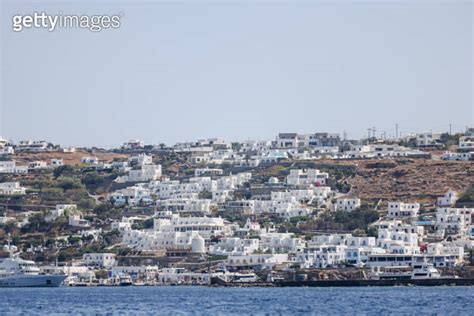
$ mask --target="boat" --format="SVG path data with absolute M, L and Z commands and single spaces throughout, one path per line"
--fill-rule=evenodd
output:
M 413 267 L 413 271 L 411 277 L 412 280 L 417 279 L 434 279 L 439 278 L 437 279 L 446 278 L 451 278 L 449 277 L 442 277 L 438 270 L 434 267 L 434 265 L 425 261 L 426 262 L 424 262 L 420 264 L 415 264 Z
M 447 279 L 454 278 L 451 276 L 441 276 L 440 272 L 436 269 L 432 263 L 428 263 L 426 260 L 422 262 L 414 264 L 411 272 L 402 271 L 378 273 L 373 276 L 372 279 L 379 280 L 412 280 L 435 279 Z M 405 268 L 403 267 L 386 267 L 389 268 Z
M 119 278 L 119 286 L 129 286 L 133 285 L 133 283 L 131 277 L 128 275 L 120 275 Z
M 259 278 L 255 273 L 251 272 L 236 272 L 220 271 L 215 273 L 211 276 L 210 283 L 211 285 L 224 286 L 257 286 L 261 287 L 272 286 L 275 284 L 271 282 L 262 282 Z
M 0 287 L 57 287 L 61 285 L 65 279 L 67 275 L 57 274 L 41 274 L 38 266 L 37 266 L 34 261 L 21 259 L 19 253 L 15 253 L 16 247 L 10 245 L 11 240 L 9 235 L 8 240 L 7 238 L 8 244 L 4 248 L 9 254 L 8 258 L 1 259 L 0 264 Z
M 432 263 L 424 262 L 414 264 L 411 273 L 401 272 L 391 272 L 379 274 L 367 279 L 326 280 L 292 280 L 294 281 L 279 280 L 275 282 L 277 286 L 298 286 L 321 287 L 336 287 L 369 286 L 440 286 L 444 285 L 463 286 L 474 286 L 474 278 L 460 278 L 456 276 L 442 276 Z

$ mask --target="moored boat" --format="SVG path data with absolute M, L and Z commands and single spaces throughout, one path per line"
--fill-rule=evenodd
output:
M 9 257 L 5 258 L 0 261 L 0 287 L 57 287 L 61 285 L 65 279 L 67 275 L 57 274 L 41 274 L 39 269 L 34 261 L 21 259 L 19 253 L 15 253 L 16 247 L 10 245 L 10 237 L 8 243 L 4 248 L 9 253 Z

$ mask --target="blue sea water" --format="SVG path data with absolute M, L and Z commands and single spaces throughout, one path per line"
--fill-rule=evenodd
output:
M 474 315 L 474 287 L 413 287 L 321 288 L 220 288 L 198 287 L 159 287 L 65 288 L 0 288 L 0 315 L 62 315 L 66 314 L 81 315 L 224 315 L 232 314 L 247 315 L 292 315 L 307 314 L 330 315 L 384 315 L 388 314 L 429 315 Z

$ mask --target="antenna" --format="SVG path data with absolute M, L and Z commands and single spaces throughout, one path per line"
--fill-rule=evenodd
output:
M 375 139 L 377 139 L 376 134 L 376 128 L 374 127 L 371 129 L 370 129 L 372 132 L 372 137 Z

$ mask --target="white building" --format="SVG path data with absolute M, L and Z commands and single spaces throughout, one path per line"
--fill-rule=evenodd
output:
M 216 203 L 223 203 L 230 198 L 231 191 L 229 190 L 217 190 L 212 192 L 212 201 Z
M 237 256 L 244 256 L 252 254 L 259 249 L 259 239 L 243 239 L 236 237 L 227 237 L 222 239 L 216 244 L 209 246 L 209 254 L 213 255 L 230 256 L 228 255 Z
M 180 217 L 179 214 L 173 214 L 171 219 L 155 219 L 154 224 L 154 230 L 158 232 L 196 232 L 205 238 L 210 238 L 214 236 L 225 236 L 231 233 L 228 226 L 224 222 L 223 218 L 211 217 Z
M 415 156 L 425 154 L 421 151 L 416 149 L 411 149 L 403 146 L 382 144 L 376 145 L 372 144 L 370 145 L 366 145 L 352 146 L 351 150 L 345 152 L 343 158 L 352 158 L 356 159 L 367 158 L 394 157 L 402 157 Z
M 359 198 L 338 198 L 336 202 L 336 210 L 339 211 L 352 211 L 360 208 L 361 204 L 361 202 Z
M 75 227 L 79 227 L 86 228 L 90 227 L 90 222 L 87 220 L 83 219 L 82 214 L 78 212 L 69 215 L 69 226 Z
M 99 163 L 99 159 L 98 158 L 93 156 L 89 157 L 90 156 L 84 156 L 86 157 L 81 157 L 81 163 L 88 164 L 97 165 Z
M 48 143 L 45 141 L 39 141 L 25 140 L 19 142 L 16 148 L 17 151 L 22 151 L 37 152 L 46 151 L 48 148 Z
M 416 145 L 420 147 L 426 146 L 430 146 L 439 145 L 439 141 L 441 140 L 441 133 L 425 132 L 423 133 L 417 133 L 415 136 L 416 141 Z
M 223 170 L 221 169 L 215 168 L 211 168 L 205 167 L 207 168 L 196 168 L 195 171 L 195 177 L 208 176 L 218 176 L 223 175 Z
M 294 148 L 298 147 L 298 142 L 297 138 L 298 134 L 296 133 L 279 133 L 276 139 L 276 147 L 279 148 Z
M 473 208 L 459 208 L 441 207 L 437 209 L 436 218 L 436 229 L 443 232 L 448 233 L 454 233 L 462 235 L 468 234 L 469 227 L 472 225 L 472 217 L 474 210 Z
M 83 254 L 83 260 L 85 265 L 90 266 L 109 269 L 113 267 L 115 265 L 116 259 L 116 255 L 112 253 L 85 253 L 87 254 Z
M 127 246 L 135 249 L 144 250 L 184 249 L 191 249 L 193 242 L 199 236 L 205 239 L 209 239 L 213 237 L 222 236 L 228 236 L 232 233 L 231 226 L 226 224 L 222 218 L 204 217 L 180 217 L 179 214 L 173 214 L 168 218 L 155 218 L 154 223 L 154 229 L 146 231 L 134 230 L 125 231 L 123 236 L 122 243 Z
M 340 264 L 346 260 L 346 250 L 347 246 L 343 245 L 328 245 L 324 244 L 317 246 L 313 246 L 305 248 L 304 251 L 298 253 L 296 257 L 296 262 L 300 264 L 303 268 L 325 268 L 333 266 Z
M 122 183 L 127 182 L 145 182 L 152 181 L 156 180 L 161 177 L 162 173 L 161 165 L 148 164 L 146 165 L 142 165 L 136 169 L 132 169 L 128 171 L 128 175 L 116 178 L 116 182 Z
M 350 234 L 332 234 L 330 235 L 313 236 L 303 251 L 299 251 L 296 255 L 296 262 L 305 268 L 315 267 L 320 268 L 324 268 L 338 265 L 344 263 L 349 263 L 358 266 L 363 266 L 368 260 L 370 254 L 381 253 L 385 251 L 377 246 L 375 237 L 355 237 Z
M 59 167 L 64 165 L 63 160 L 64 159 L 51 159 L 50 162 L 50 167 L 53 168 Z
M 6 147 L 9 143 L 9 141 L 7 139 L 0 135 L 0 148 Z
M 288 254 L 252 254 L 248 255 L 240 256 L 238 255 L 234 256 L 230 256 L 226 259 L 225 263 L 226 267 L 233 269 L 244 268 L 252 268 L 271 269 L 277 265 L 284 264 L 288 262 Z
M 158 274 L 158 266 L 154 265 L 142 265 L 138 266 L 113 266 L 111 270 L 112 274 L 112 276 L 116 276 L 129 275 L 133 278 L 154 279 Z
M 15 152 L 13 147 L 11 146 L 7 146 L 1 147 L 0 145 L 0 156 L 7 155 L 13 155 Z
M 201 213 L 206 215 L 211 213 L 211 207 L 217 208 L 217 204 L 211 202 L 211 200 L 205 199 L 199 199 L 177 198 L 171 198 L 173 199 L 158 200 L 156 204 L 159 207 L 161 207 L 165 210 L 170 211 L 174 213 Z
M 183 284 L 196 285 L 196 284 L 203 285 L 210 284 L 210 279 L 211 275 L 208 273 L 190 272 L 183 268 L 164 268 L 159 271 L 157 279 L 158 284 L 176 284 L 185 285 Z
M 288 185 L 298 186 L 302 185 L 309 186 L 309 185 L 320 186 L 320 185 L 324 186 L 329 176 L 328 173 L 323 173 L 316 169 L 309 169 L 305 170 L 297 169 L 292 169 L 286 179 Z
M 339 134 L 335 133 L 329 133 L 323 132 L 321 133 L 302 134 L 292 133 L 281 133 L 277 135 L 275 142 L 275 146 L 278 148 L 299 148 L 322 147 L 334 147 L 339 146 L 340 142 L 340 138 Z
M 462 150 L 474 150 L 474 136 L 461 136 L 459 139 L 459 149 Z
M 26 194 L 26 188 L 22 187 L 21 187 L 19 182 L 2 182 L 4 183 L 0 183 L 0 194 L 5 195 L 22 195 Z
M 120 232 L 121 233 L 131 230 L 132 225 L 133 221 L 128 219 L 127 217 L 121 217 L 123 218 L 119 221 L 115 221 L 111 223 L 111 230 L 116 230 Z
M 420 207 L 419 203 L 413 203 L 393 202 L 389 202 L 388 205 L 388 218 L 394 219 L 395 218 L 417 218 Z
M 441 158 L 444 160 L 453 161 L 467 161 L 474 160 L 474 151 L 468 152 L 449 152 L 449 151 L 444 154 L 443 154 Z
M 26 166 L 17 166 L 15 161 L 13 160 L 6 160 L 4 161 L 0 161 L 0 173 L 14 173 L 23 174 L 28 172 L 28 167 Z
M 458 195 L 455 191 L 451 190 L 450 190 L 442 197 L 438 197 L 437 201 L 437 205 L 440 207 L 449 207 L 455 204 L 457 200 L 458 196 Z
M 130 165 L 137 165 L 141 166 L 146 165 L 151 165 L 153 164 L 152 157 L 151 155 L 143 154 L 137 154 L 139 155 L 129 157 L 128 161 Z
M 273 253 L 284 253 L 301 251 L 304 247 L 304 241 L 300 238 L 294 237 L 293 233 L 262 233 L 260 236 L 260 243 L 259 248 L 264 252 L 269 251 Z
M 74 214 L 77 210 L 77 205 L 73 204 L 59 204 L 57 205 L 56 205 L 55 209 L 49 211 L 48 215 L 44 218 L 46 222 L 50 222 L 54 221 L 58 218 L 65 215 Z
M 150 204 L 154 202 L 151 196 L 151 190 L 147 188 L 142 185 L 131 186 L 117 191 L 109 195 L 109 199 L 116 205 L 128 205 L 133 206 L 141 204 L 139 203 L 146 204 Z
M 33 161 L 28 164 L 28 169 L 32 169 L 34 170 L 39 169 L 43 169 L 47 168 L 47 163 L 44 161 Z
M 135 140 L 130 140 L 126 142 L 122 145 L 122 149 L 129 150 L 137 149 L 141 149 L 144 148 L 144 142 L 140 140 L 134 139 Z
M 259 152 L 267 150 L 271 148 L 271 141 L 265 141 L 267 140 L 262 141 L 258 140 L 246 140 L 241 143 L 241 146 L 240 151 L 245 152 L 253 151 Z

